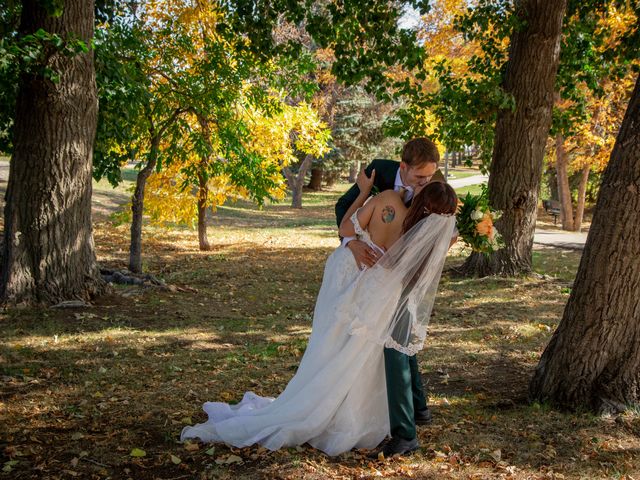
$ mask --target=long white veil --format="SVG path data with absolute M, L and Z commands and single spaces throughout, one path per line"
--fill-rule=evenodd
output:
M 422 349 L 427 333 L 427 328 L 442 270 L 455 226 L 455 216 L 431 214 L 415 225 L 398 240 L 393 245 L 372 268 L 363 271 L 353 285 L 337 303 L 339 318 L 348 319 L 351 335 L 362 335 L 377 343 L 409 355 L 414 355 Z

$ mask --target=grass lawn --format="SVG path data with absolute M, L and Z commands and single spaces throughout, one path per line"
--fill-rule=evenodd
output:
M 473 195 L 477 195 L 481 193 L 481 184 L 476 184 L 478 185 L 474 185 L 466 186 L 455 189 L 455 191 L 459 198 L 461 198 L 467 195 L 467 193 L 471 193 Z
M 449 169 L 449 180 L 457 179 L 461 179 L 482 174 L 480 171 L 475 169 Z M 440 169 L 444 172 L 443 167 Z
M 305 195 L 303 210 L 293 210 L 285 204 L 267 206 L 261 210 L 243 201 L 220 208 L 212 220 L 210 229 L 211 252 L 198 252 L 197 233 L 188 229 L 163 230 L 145 226 L 143 242 L 144 269 L 184 290 L 117 287 L 92 308 L 77 310 L 26 308 L 8 310 L 1 314 L 0 387 L 1 478 L 22 479 L 90 478 L 95 479 L 366 479 L 374 477 L 448 479 L 545 479 L 640 478 L 640 418 L 634 415 L 600 418 L 587 413 L 562 413 L 527 401 L 527 386 L 538 359 L 560 319 L 580 257 L 580 252 L 539 249 L 534 254 L 535 271 L 545 276 L 474 279 L 453 277 L 450 268 L 462 264 L 466 254 L 462 247 L 453 247 L 439 291 L 428 340 L 419 358 L 434 415 L 434 424 L 419 428 L 420 449 L 414 456 L 371 463 L 357 450 L 332 459 L 307 446 L 270 452 L 258 447 L 232 449 L 225 446 L 177 442 L 183 426 L 205 420 L 201 405 L 207 400 L 238 401 L 245 390 L 264 395 L 278 396 L 294 373 L 309 336 L 315 298 L 320 286 L 325 258 L 338 245 L 332 207 L 343 188 Z M 126 267 L 129 227 L 103 219 L 95 223 L 95 241 L 100 264 L 110 267 Z

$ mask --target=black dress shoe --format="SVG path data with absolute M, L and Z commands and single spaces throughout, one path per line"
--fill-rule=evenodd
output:
M 418 449 L 419 445 L 417 438 L 410 440 L 406 440 L 399 437 L 393 437 L 386 442 L 383 442 L 382 448 L 376 450 L 368 455 L 368 458 L 376 459 L 380 458 L 380 453 L 382 453 L 385 458 L 390 458 L 396 455 L 404 455 L 412 452 Z
M 415 424 L 418 425 L 428 425 L 432 423 L 432 414 L 429 408 L 427 406 L 425 409 L 421 410 L 415 412 Z

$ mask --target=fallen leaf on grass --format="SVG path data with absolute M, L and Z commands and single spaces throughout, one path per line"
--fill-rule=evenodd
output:
M 191 452 L 199 450 L 199 445 L 196 443 L 187 443 L 186 442 L 185 447 L 186 450 Z
M 8 473 L 12 471 L 13 467 L 19 463 L 19 461 L 17 460 L 12 460 L 5 463 L 2 469 L 3 472 Z
M 172 454 L 173 455 L 170 455 L 171 462 L 176 465 L 180 464 L 182 462 L 180 458 Z
M 215 461 L 216 464 L 221 465 L 226 465 L 236 463 L 241 464 L 239 463 L 243 463 L 243 459 L 240 457 L 236 455 L 230 454 L 232 455 L 218 457 Z
M 133 457 L 142 457 L 146 456 L 146 452 L 144 450 L 137 448 L 133 448 L 130 453 L 130 456 Z
M 210 448 L 204 452 L 208 455 L 211 456 L 213 455 L 215 451 L 215 447 L 212 447 Z

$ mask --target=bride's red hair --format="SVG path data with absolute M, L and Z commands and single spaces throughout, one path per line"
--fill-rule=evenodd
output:
M 458 201 L 456 193 L 451 186 L 443 182 L 435 181 L 426 185 L 414 198 L 408 212 L 403 224 L 403 233 L 407 232 L 416 224 L 431 213 L 449 215 L 455 215 Z

